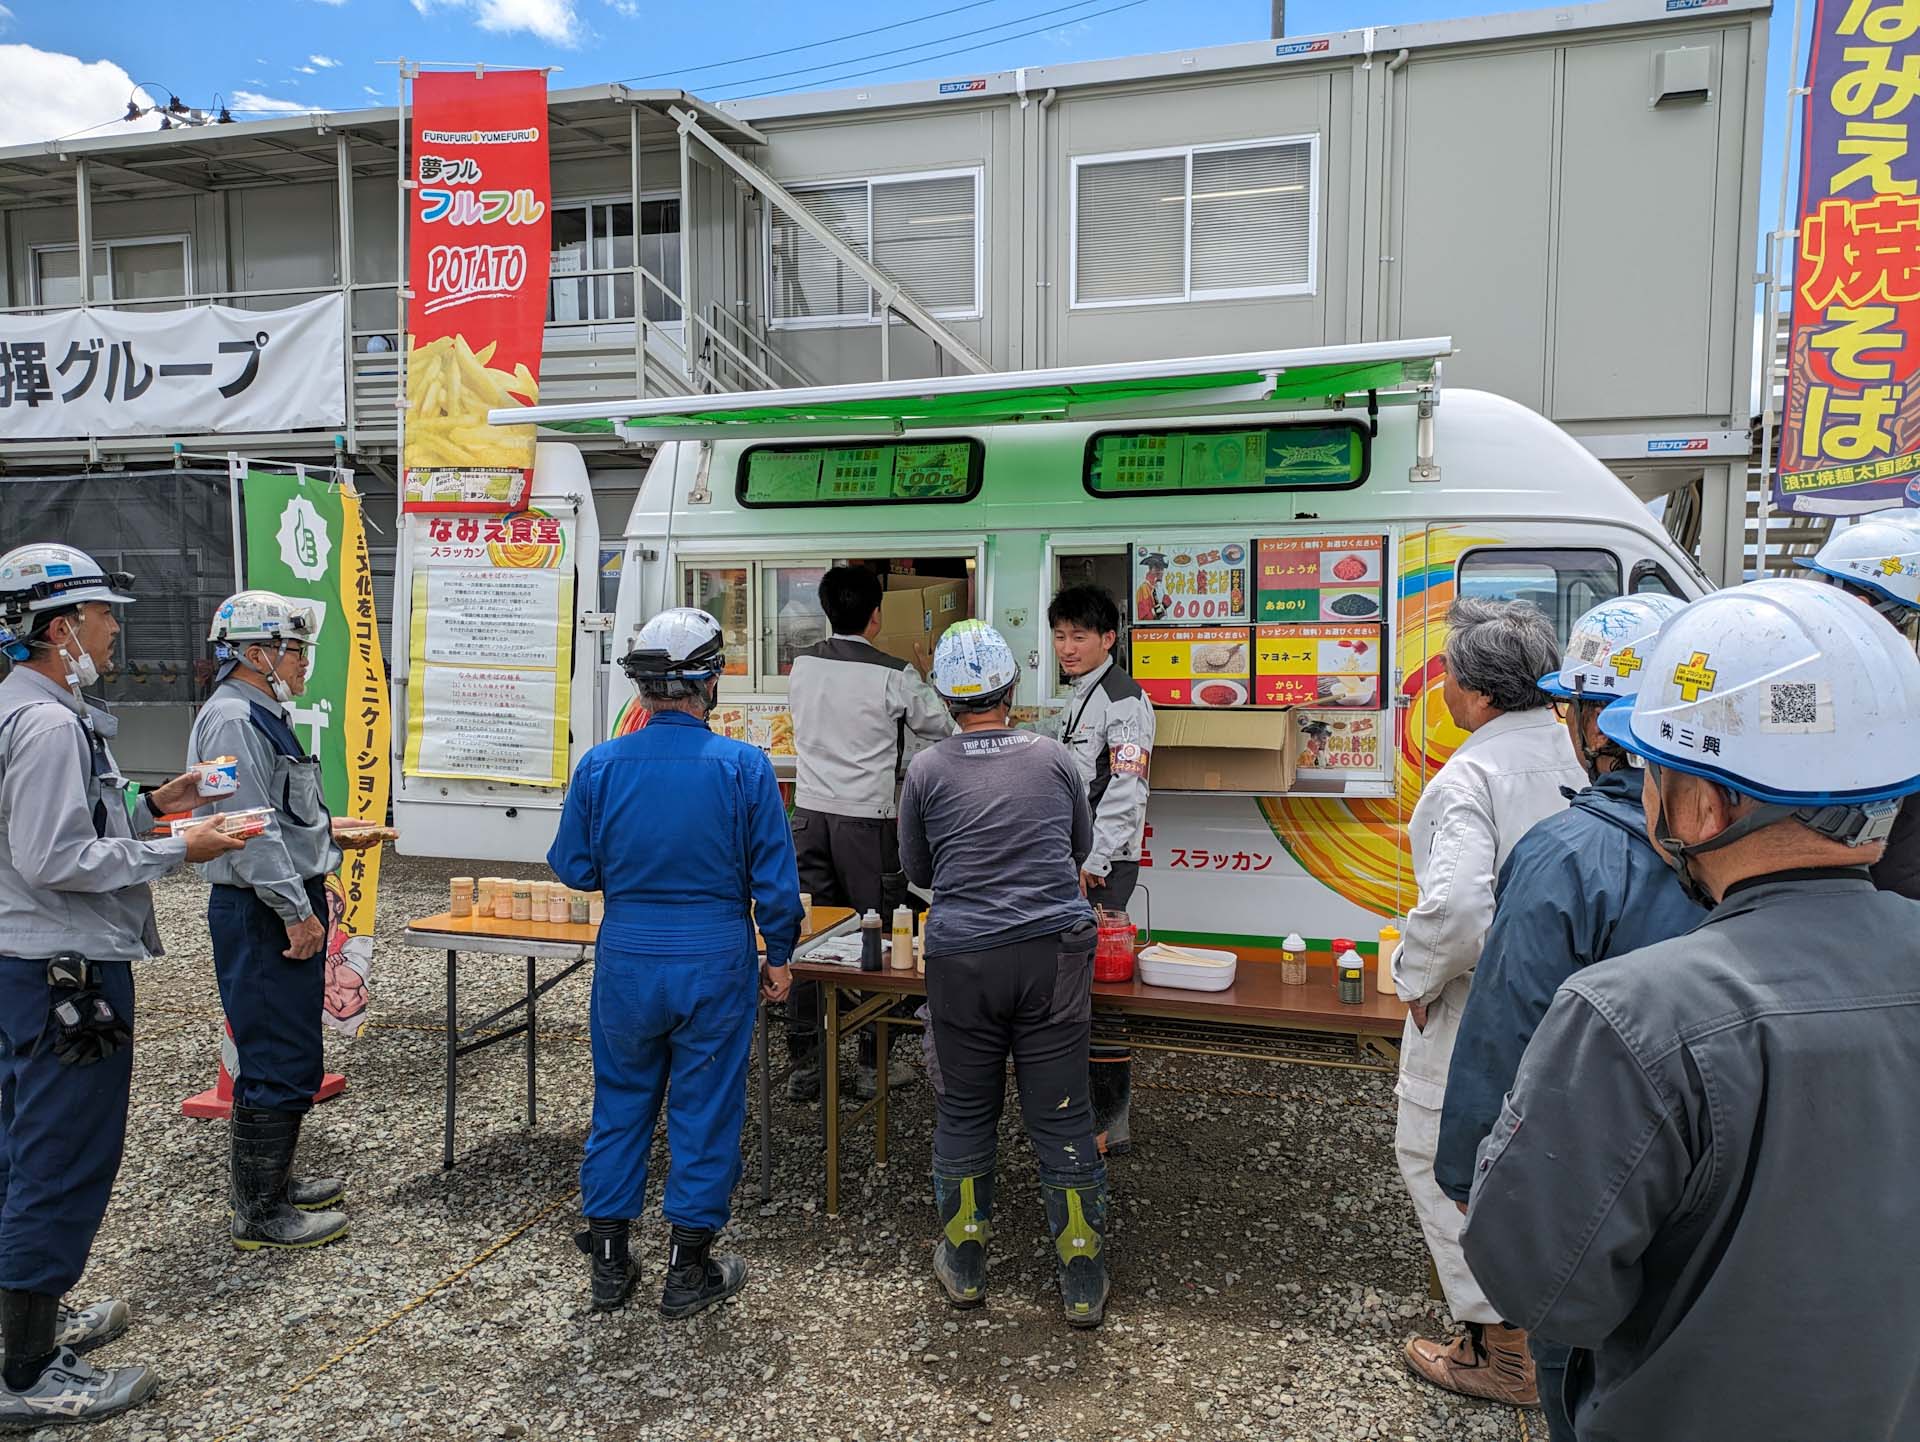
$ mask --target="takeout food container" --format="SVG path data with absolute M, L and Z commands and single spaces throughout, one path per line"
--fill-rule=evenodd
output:
M 197 793 L 204 798 L 217 798 L 234 795 L 237 790 L 237 758 L 229 755 L 195 763 L 190 769 L 196 780 Z
M 1237 970 L 1237 956 L 1230 951 L 1156 943 L 1140 951 L 1138 955 L 1139 980 L 1148 985 L 1200 991 L 1223 991 L 1233 986 Z
M 211 819 L 218 819 L 222 832 L 243 839 L 261 834 L 267 829 L 272 817 L 272 808 L 261 807 L 222 813 L 215 818 L 198 816 L 175 819 L 168 823 L 170 834 L 177 837 L 187 830 Z

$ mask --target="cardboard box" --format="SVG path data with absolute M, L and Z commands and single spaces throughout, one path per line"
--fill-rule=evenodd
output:
M 1230 791 L 1279 796 L 1292 789 L 1302 748 L 1302 734 L 1290 716 L 1252 711 L 1232 712 L 1203 710 L 1167 712 L 1156 717 L 1156 738 L 1150 766 L 1150 787 L 1168 791 Z
M 1236 707 L 1248 705 L 1252 690 L 1251 633 L 1248 627 L 1208 628 L 1135 627 L 1129 641 L 1132 675 L 1153 704 L 1167 706 Z
M 1143 539 L 1135 542 L 1132 551 L 1134 593 L 1132 619 L 1135 624 L 1156 625 L 1216 626 L 1250 622 L 1251 587 L 1249 546 L 1242 538 L 1217 538 L 1192 540 Z
M 878 649 L 916 665 L 920 664 L 916 649 L 930 660 L 935 643 L 948 626 L 970 615 L 967 579 L 933 579 L 909 575 L 889 575 L 881 603 L 881 630 L 873 641 Z
M 1257 560 L 1255 621 L 1262 623 L 1311 624 L 1349 624 L 1381 621 L 1384 596 L 1385 538 L 1379 535 L 1341 535 L 1260 539 L 1256 544 Z
M 1255 660 L 1254 705 L 1263 707 L 1330 706 L 1375 709 L 1381 705 L 1382 647 L 1379 625 L 1313 626 L 1268 625 L 1255 628 Z

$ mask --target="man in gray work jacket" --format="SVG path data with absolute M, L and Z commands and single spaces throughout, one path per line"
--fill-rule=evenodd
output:
M 36 543 L 0 556 L 0 647 L 13 664 L 0 689 L 0 1088 L 6 1097 L 0 1141 L 0 1335 L 5 1345 L 0 1430 L 29 1430 L 49 1421 L 94 1421 L 140 1404 L 157 1390 L 158 1377 L 142 1365 L 97 1370 L 74 1354 L 113 1340 L 132 1320 L 126 1303 L 112 1299 L 71 1310 L 60 1299 L 79 1279 L 107 1206 L 123 1151 L 132 1073 L 133 963 L 161 955 L 149 881 L 189 861 L 203 861 L 243 844 L 204 826 L 167 840 L 144 840 L 159 815 L 191 806 L 197 787 L 189 774 L 148 792 L 128 787 L 108 747 L 113 718 L 89 705 L 82 691 L 111 669 L 119 627 L 113 608 L 132 603 L 130 575 L 107 576 L 90 557 L 65 545 Z
M 1920 791 L 1920 657 L 1858 602 L 1813 581 L 1765 580 L 1696 601 L 1662 632 L 1639 696 L 1603 712 L 1602 731 L 1645 761 L 1648 832 L 1712 912 L 1688 934 L 1586 967 L 1560 988 L 1478 1159 L 1463 1247 L 1477 1279 L 1504 1314 L 1541 1336 L 1578 1348 L 1565 1393 L 1580 1442 L 1855 1442 L 1920 1436 L 1920 1288 L 1913 1283 L 1912 1242 L 1920 1230 L 1920 1133 L 1912 1118 L 1920 1071 L 1920 903 L 1875 888 L 1870 877 L 1900 798 Z
M 316 608 L 269 591 L 251 589 L 230 597 L 217 610 L 209 635 L 221 667 L 215 692 L 196 717 L 189 741 L 189 762 L 235 757 L 237 790 L 206 807 L 210 812 L 265 808 L 272 813 L 266 832 L 243 854 L 210 862 L 200 870 L 211 886 L 208 913 L 217 980 L 237 1054 L 230 1136 L 231 1239 L 238 1250 L 317 1247 L 347 1234 L 343 1182 L 336 1178 L 298 1179 L 290 1175 L 303 1119 L 324 1076 L 322 1033 L 326 927 L 325 877 L 342 861 L 338 843 L 377 844 L 378 833 L 333 822 L 324 799 L 319 759 L 306 754 L 286 708 L 305 688 L 310 653 L 322 624 Z
M 872 645 L 881 625 L 881 578 L 862 566 L 834 566 L 823 575 L 817 594 L 833 631 L 831 638 L 799 653 L 793 664 L 788 687 L 796 756 L 796 785 L 791 825 L 801 890 L 817 904 L 879 911 L 886 927 L 896 905 L 915 906 L 901 873 L 897 835 L 898 793 L 904 771 L 907 732 L 932 742 L 950 735 L 955 727 L 943 703 L 913 665 Z M 794 986 L 787 1008 L 791 1101 L 811 1101 L 820 1094 L 819 987 L 810 982 Z M 870 1029 L 861 1035 L 855 1094 L 864 1100 L 875 1092 L 875 1040 Z
M 1056 659 L 1072 683 L 1071 699 L 1058 721 L 1058 735 L 1072 755 L 1087 790 L 1093 817 L 1093 845 L 1081 868 L 1082 890 L 1097 908 L 1125 912 L 1139 879 L 1155 730 L 1153 705 L 1115 655 L 1120 621 L 1118 605 L 1105 590 L 1088 584 L 1063 588 L 1049 604 L 1048 619 Z M 1131 1050 L 1125 1044 L 1093 1043 L 1090 1053 L 1091 1085 L 1098 1141 L 1103 1152 L 1122 1155 L 1130 1149 Z

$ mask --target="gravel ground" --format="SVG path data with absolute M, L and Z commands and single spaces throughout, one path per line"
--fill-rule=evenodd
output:
M 645 1273 L 634 1306 L 608 1317 L 588 1311 L 584 1260 L 574 1249 L 576 1171 L 589 1112 L 588 976 L 571 978 L 543 1001 L 539 1128 L 524 1131 L 524 1054 L 513 1042 L 463 1062 L 458 1166 L 440 1171 L 444 958 L 388 943 L 376 957 L 374 1024 L 358 1041 L 329 1040 L 329 1066 L 349 1075 L 348 1094 L 316 1111 L 302 1145 L 303 1168 L 348 1176 L 353 1237 L 313 1254 L 239 1256 L 226 1242 L 226 1127 L 181 1118 L 179 1099 L 211 1082 L 218 1013 L 200 886 L 177 877 L 156 889 L 169 957 L 142 973 L 132 1132 L 118 1190 L 79 1294 L 127 1296 L 137 1325 L 95 1360 L 150 1362 L 166 1380 L 154 1404 L 89 1432 L 94 1438 L 509 1439 L 1061 1439 L 1475 1439 L 1544 1437 L 1539 1416 L 1456 1400 L 1410 1378 L 1398 1362 L 1405 1335 L 1442 1326 L 1427 1297 L 1425 1255 L 1393 1162 L 1391 1084 L 1375 1074 L 1151 1056 L 1137 1063 L 1133 1154 L 1113 1164 L 1115 1296 L 1104 1329 L 1075 1335 L 1060 1320 L 1031 1160 L 1009 1104 L 989 1308 L 961 1314 L 947 1308 L 927 1268 L 936 1226 L 925 1175 L 932 1102 L 924 1084 L 895 1094 L 893 1165 L 874 1166 L 870 1130 L 846 1142 L 841 1216 L 822 1212 L 817 1111 L 777 1105 L 775 1201 L 760 1206 L 749 1168 L 728 1241 L 750 1261 L 751 1280 L 737 1302 L 688 1324 L 665 1325 L 653 1311 L 665 1254 L 657 1191 L 635 1234 Z M 391 858 L 383 879 L 382 933 L 396 935 L 407 916 L 443 910 L 449 865 Z M 462 1012 L 473 1017 L 512 998 L 518 962 L 475 956 L 462 969 Z

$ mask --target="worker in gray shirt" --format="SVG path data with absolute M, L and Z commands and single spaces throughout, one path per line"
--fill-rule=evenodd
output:
M 75 1354 L 119 1336 L 132 1319 L 126 1303 L 112 1299 L 74 1310 L 60 1300 L 81 1276 L 122 1159 L 130 1094 L 134 1005 L 132 965 L 162 951 L 148 882 L 189 861 L 204 861 L 243 844 L 208 826 L 165 840 L 145 840 L 159 815 L 191 806 L 197 787 L 191 774 L 140 794 L 126 784 L 108 747 L 113 718 L 89 704 L 83 692 L 111 670 L 120 626 L 113 609 L 133 602 L 132 576 L 106 575 L 93 559 L 64 544 L 34 544 L 0 555 L 0 648 L 12 664 L 0 689 L 0 1085 L 6 1102 L 0 1134 L 0 1338 L 4 1345 L 0 1430 L 30 1430 L 46 1421 L 94 1421 L 138 1405 L 157 1390 L 158 1376 L 141 1365 L 97 1370 Z
M 313 1247 L 344 1237 L 349 1220 L 337 1209 L 345 1186 L 339 1178 L 295 1179 L 291 1171 L 304 1116 L 324 1077 L 322 1026 L 327 908 L 324 879 L 341 861 L 340 843 L 377 845 L 379 833 L 332 820 L 324 798 L 319 760 L 305 752 L 286 708 L 305 688 L 310 653 L 321 623 L 315 607 L 265 590 L 247 590 L 228 598 L 217 610 L 209 634 L 220 667 L 215 692 L 196 717 L 189 741 L 189 762 L 235 758 L 235 790 L 205 807 L 210 813 L 266 808 L 271 814 L 266 831 L 243 854 L 214 860 L 200 870 L 211 886 L 208 914 L 217 980 L 237 1055 L 230 1134 L 231 1239 L 238 1249 Z
M 1463 1248 L 1476 1278 L 1503 1314 L 1540 1336 L 1578 1348 L 1565 1393 L 1580 1442 L 1883 1442 L 1920 1437 L 1920 1299 L 1911 1254 L 1920 1223 L 1920 1132 L 1912 1120 L 1920 1063 L 1920 903 L 1874 887 L 1871 877 L 1900 798 L 1920 792 L 1920 657 L 1865 607 L 1818 582 L 1770 579 L 1707 596 L 1670 622 L 1650 656 L 1641 693 L 1603 712 L 1602 731 L 1645 762 L 1648 833 L 1711 912 L 1691 933 L 1586 967 L 1560 987 L 1477 1161 Z
M 817 595 L 834 634 L 796 655 L 788 687 L 796 757 L 796 785 L 790 822 L 801 890 L 817 905 L 878 911 L 889 924 L 892 911 L 901 904 L 918 909 L 901 876 L 897 835 L 897 796 L 905 766 L 908 732 L 929 742 L 951 735 L 954 722 L 913 663 L 877 649 L 883 591 L 880 578 L 866 567 L 837 565 L 824 572 Z M 798 983 L 786 1006 L 789 1056 L 788 1100 L 810 1103 L 821 1093 L 819 985 Z M 863 1101 L 876 1091 L 876 1041 L 872 1027 L 859 1036 L 854 1094 Z
M 985 1300 L 998 1131 L 1008 1057 L 1013 1060 L 1025 1127 L 1035 1151 L 1066 1318 L 1076 1328 L 1099 1325 L 1109 1285 L 1103 1246 L 1107 1201 L 1105 1166 L 1095 1141 L 1088 1077 L 1094 926 L 1078 877 L 1093 840 L 1090 808 L 1072 758 L 1058 741 L 1007 725 L 1018 668 L 1002 635 L 971 619 L 946 630 L 933 657 L 933 684 L 956 715 L 961 732 L 914 757 L 901 797 L 901 857 L 909 879 L 936 894 L 924 944 L 931 1025 L 944 1085 L 937 1089 L 933 1168 L 942 1232 L 934 1257 L 934 1272 L 954 1306 L 975 1308 Z

